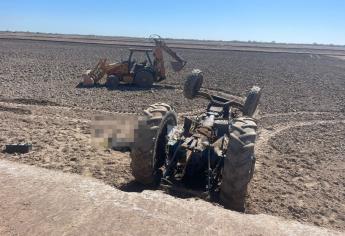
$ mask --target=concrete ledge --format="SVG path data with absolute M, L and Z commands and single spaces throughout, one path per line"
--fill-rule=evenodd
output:
M 206 202 L 199 200 L 178 199 L 157 191 L 145 191 L 141 193 L 127 193 L 113 188 L 94 179 L 25 165 L 7 161 L 0 159 L 0 235 L 184 235 L 188 234 L 197 235 L 314 235 L 341 235 L 341 233 L 325 229 L 285 220 L 280 218 L 266 215 L 246 215 L 216 207 Z

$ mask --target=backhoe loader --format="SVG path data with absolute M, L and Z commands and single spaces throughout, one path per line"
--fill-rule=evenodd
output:
M 163 52 L 165 52 L 171 56 L 175 61 L 171 63 L 172 67 L 175 72 L 182 70 L 186 63 L 186 61 L 170 48 L 165 43 L 160 36 L 150 36 L 155 45 L 152 49 L 129 49 L 129 55 L 128 60 L 115 63 L 108 63 L 106 59 L 100 59 L 94 69 L 86 71 L 83 75 L 82 85 L 85 87 L 91 87 L 100 82 L 102 78 L 106 77 L 105 85 L 108 89 L 112 90 L 117 88 L 119 84 L 134 84 L 143 88 L 150 88 L 155 82 L 159 82 L 166 79 L 166 75 Z M 144 53 L 146 59 L 139 63 L 134 57 L 134 53 Z

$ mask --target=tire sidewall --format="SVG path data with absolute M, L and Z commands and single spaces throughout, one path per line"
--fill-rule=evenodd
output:
M 117 88 L 119 84 L 119 82 L 120 82 L 118 77 L 114 75 L 111 75 L 107 77 L 106 86 L 109 90 L 113 90 Z
M 152 71 L 144 69 L 137 72 L 134 77 L 134 83 L 140 87 L 144 88 L 148 88 L 152 86 L 154 81 L 154 76 L 152 72 Z

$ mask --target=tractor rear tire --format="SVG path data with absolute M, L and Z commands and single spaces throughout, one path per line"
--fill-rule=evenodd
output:
M 222 179 L 220 189 L 220 199 L 222 204 L 227 208 L 238 211 L 244 212 L 245 208 L 245 199 L 247 191 L 247 187 L 250 181 L 253 176 L 255 164 L 254 145 L 256 138 L 256 132 L 257 126 L 254 120 L 248 117 L 241 117 L 236 119 L 235 119 L 230 131 L 230 138 L 222 172 Z
M 157 103 L 152 105 L 144 111 L 145 121 L 141 125 L 140 123 L 135 134 L 135 138 L 134 143 L 131 149 L 131 167 L 132 173 L 136 180 L 141 183 L 147 185 L 156 185 L 159 183 L 161 176 L 160 167 L 164 166 L 166 157 L 165 148 L 167 143 L 166 136 L 168 133 L 168 126 L 172 127 L 177 125 L 177 116 L 173 109 L 168 104 L 162 103 Z
M 194 69 L 190 75 L 188 76 L 184 85 L 184 91 L 183 89 L 184 95 L 187 99 L 192 99 L 196 96 L 202 85 L 203 81 L 203 76 L 201 71 L 197 69 Z
M 152 87 L 154 81 L 154 77 L 152 73 L 148 70 L 143 70 L 139 71 L 135 74 L 134 81 L 135 84 L 142 88 L 148 88 Z
M 243 115 L 245 116 L 252 117 L 256 114 L 257 106 L 258 106 L 261 94 L 261 90 L 258 86 L 254 86 L 250 91 L 247 97 L 243 107 Z
M 109 77 L 108 75 L 105 85 L 107 89 L 112 90 L 116 89 L 118 86 L 120 81 L 118 77 L 114 75 L 110 75 Z

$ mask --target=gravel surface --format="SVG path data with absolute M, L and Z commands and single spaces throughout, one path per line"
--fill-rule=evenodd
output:
M 203 70 L 205 74 L 204 87 L 214 92 L 221 91 L 234 95 L 243 97 L 253 84 L 262 86 L 263 92 L 258 120 L 260 129 L 257 144 L 257 169 L 250 187 L 247 209 L 249 213 L 266 213 L 336 229 L 345 230 L 345 188 L 344 183 L 345 123 L 345 61 L 331 57 L 307 54 L 268 53 L 231 51 L 185 50 L 179 52 L 188 62 L 186 69 L 178 75 L 168 71 L 169 79 L 149 90 L 139 90 L 132 86 L 122 86 L 118 91 L 108 91 L 104 88 L 81 89 L 76 87 L 84 70 L 94 65 L 99 57 L 106 57 L 118 60 L 127 56 L 127 49 L 114 46 L 11 40 L 0 40 L 0 120 L 0 144 L 24 141 L 32 142 L 34 147 L 31 153 L 20 155 L 0 154 L 1 158 L 94 177 L 100 179 L 113 186 L 124 189 L 134 180 L 130 173 L 128 153 L 124 153 L 96 148 L 90 144 L 90 119 L 96 114 L 124 111 L 138 112 L 149 104 L 159 101 L 168 103 L 174 106 L 178 112 L 195 111 L 204 107 L 206 101 L 198 100 L 192 102 L 183 98 L 182 91 L 183 78 L 195 67 Z

